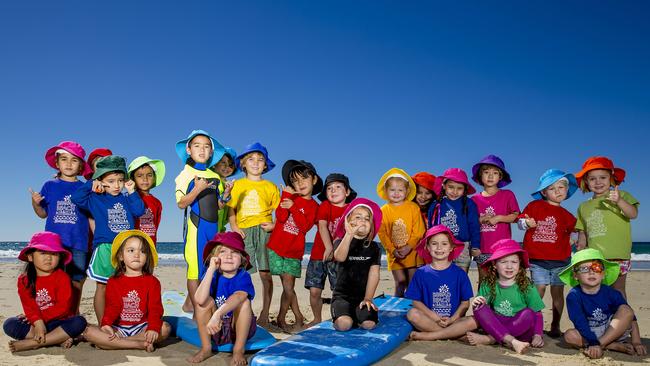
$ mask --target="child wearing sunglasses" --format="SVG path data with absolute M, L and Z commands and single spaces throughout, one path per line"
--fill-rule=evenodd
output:
M 606 260 L 600 251 L 589 247 L 576 253 L 571 257 L 571 264 L 560 273 L 559 277 L 565 283 L 573 287 L 566 299 L 568 314 L 575 328 L 567 330 L 564 334 L 564 340 L 570 346 L 581 349 L 589 358 L 602 358 L 604 349 L 642 356 L 647 354 L 646 347 L 641 343 L 639 327 L 633 311 L 620 292 L 609 286 L 616 281 L 620 271 L 618 263 Z

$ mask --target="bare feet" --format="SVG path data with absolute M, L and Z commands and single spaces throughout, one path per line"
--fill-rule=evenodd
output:
M 243 352 L 233 352 L 232 360 L 231 361 L 230 365 L 238 366 L 247 365 L 248 363 L 245 357 Z
M 73 344 L 74 340 L 71 338 L 67 338 L 62 344 L 61 342 L 61 347 L 65 349 L 70 349 Z
M 154 344 L 145 342 L 145 351 L 150 353 L 154 351 L 155 349 Z
M 605 349 L 624 353 L 631 355 L 635 355 L 635 350 L 632 344 L 628 343 L 617 342 L 613 342 L 611 343 L 605 347 Z
M 480 345 L 487 345 L 494 344 L 495 342 L 493 338 L 487 335 L 483 335 L 478 333 L 472 332 L 467 332 L 466 335 L 468 343 L 475 346 Z
M 513 339 L 510 344 L 510 345 L 518 354 L 522 354 L 525 353 L 530 346 L 530 343 L 517 340 L 518 339 Z
M 409 336 L 409 340 L 414 340 L 412 341 L 419 340 L 437 340 L 437 339 L 434 334 L 436 333 L 432 332 L 424 332 L 412 331 Z
M 186 359 L 189 363 L 198 363 L 202 362 L 213 355 L 211 350 L 205 350 L 201 349 L 195 354 L 193 356 Z
M 266 329 L 268 329 L 269 324 L 269 320 L 268 317 L 261 317 L 261 316 L 256 320 L 257 325 Z
M 13 340 L 8 342 L 8 346 L 11 353 L 17 352 L 16 351 L 15 346 L 16 340 Z
M 26 339 L 22 340 L 13 340 L 8 343 L 10 351 L 13 353 L 32 349 L 36 349 L 40 346 L 37 342 L 32 339 Z
M 320 323 L 322 321 L 318 321 L 314 320 L 310 322 L 305 325 L 305 329 L 310 328 Z
M 277 323 L 278 327 L 284 332 L 289 334 L 293 334 L 293 331 L 292 326 L 288 325 L 285 321 L 279 321 L 278 319 Z

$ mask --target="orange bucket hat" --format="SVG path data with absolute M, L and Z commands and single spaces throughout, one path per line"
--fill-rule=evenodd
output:
M 582 179 L 584 175 L 588 172 L 592 170 L 599 169 L 607 170 L 611 172 L 617 185 L 623 182 L 626 174 L 625 170 L 615 167 L 613 163 L 609 158 L 602 156 L 594 156 L 588 158 L 583 164 L 581 171 L 575 174 L 579 187 L 583 187 L 582 183 Z

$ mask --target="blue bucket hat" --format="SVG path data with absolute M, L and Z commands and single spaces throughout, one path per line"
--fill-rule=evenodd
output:
M 240 160 L 246 155 L 253 152 L 258 152 L 262 154 L 265 158 L 266 162 L 266 168 L 262 173 L 267 173 L 275 167 L 275 164 L 269 159 L 267 150 L 260 142 L 255 142 L 245 147 L 244 151 L 235 158 L 235 162 L 237 169 L 241 170 L 241 164 Z
M 541 192 L 559 180 L 563 178 L 567 178 L 569 185 L 567 195 L 567 199 L 571 197 L 574 194 L 578 187 L 576 179 L 574 175 L 557 169 L 550 169 L 545 172 L 542 175 L 539 179 L 539 184 L 535 192 L 531 194 L 533 198 L 538 199 L 542 199 L 544 198 Z
M 181 140 L 176 143 L 176 152 L 184 165 L 190 156 L 187 154 L 186 149 L 189 141 L 191 141 L 195 136 L 202 135 L 207 137 L 211 140 L 213 149 L 212 157 L 206 162 L 206 166 L 210 167 L 217 163 L 223 156 L 226 151 L 224 147 L 212 137 L 211 138 L 210 134 L 203 130 L 193 130 L 186 139 Z

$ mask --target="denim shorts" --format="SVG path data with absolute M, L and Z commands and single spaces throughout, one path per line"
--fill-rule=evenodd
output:
M 565 267 L 560 267 L 549 269 L 543 267 L 533 263 L 530 263 L 530 269 L 532 281 L 535 285 L 549 285 L 555 286 L 559 285 L 563 286 L 564 284 L 559 277 L 559 275 Z
M 315 288 L 324 289 L 326 278 L 329 278 L 330 289 L 334 290 L 336 282 L 336 274 L 338 267 L 338 263 L 334 261 L 310 260 L 307 267 L 306 274 L 305 283 L 304 287 L 308 289 L 313 287 Z
M 65 248 L 70 251 L 72 255 L 72 259 L 70 263 L 66 266 L 66 273 L 68 274 L 72 281 L 83 281 L 86 277 L 86 271 L 88 268 L 89 261 L 89 257 L 88 252 L 71 248 Z

